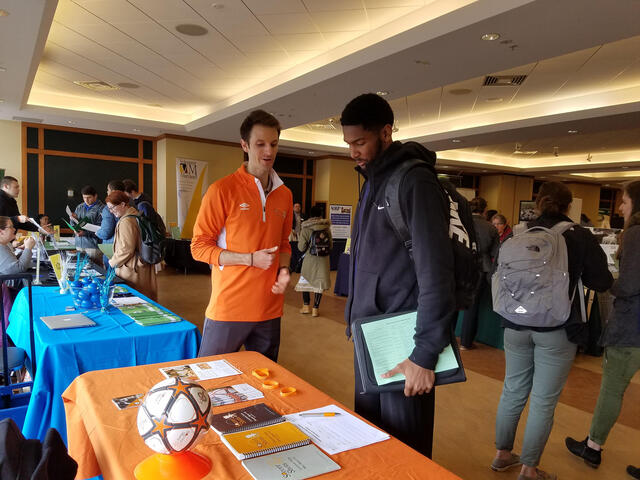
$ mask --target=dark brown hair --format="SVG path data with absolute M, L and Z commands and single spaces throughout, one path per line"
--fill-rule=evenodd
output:
M 500 224 L 508 225 L 507 224 L 507 220 L 505 216 L 501 214 L 497 213 L 494 216 L 493 214 L 492 220 L 495 219 L 497 219 Z
M 550 181 L 552 182 L 546 182 L 541 185 L 536 200 L 536 207 L 542 216 L 544 214 L 553 215 L 566 214 L 572 201 L 572 193 L 566 185 L 560 182 Z
M 11 222 L 11 218 L 9 217 L 4 216 L 0 216 L 0 229 L 4 229 L 8 227 L 9 226 L 9 222 Z
M 132 191 L 138 192 L 138 186 L 136 182 L 130 179 L 126 179 L 122 181 L 123 186 L 122 190 L 128 193 L 134 192 Z
M 624 185 L 624 191 L 631 200 L 632 208 L 631 215 L 635 214 L 636 212 L 640 211 L 640 181 L 632 181 Z
M 124 192 L 120 191 L 113 191 L 106 197 L 105 201 L 106 203 L 110 203 L 113 205 L 118 205 L 122 203 L 128 204 L 129 202 L 129 198 Z
M 271 114 L 263 110 L 255 110 L 248 115 L 242 123 L 240 129 L 240 133 L 241 139 L 248 143 L 249 143 L 251 131 L 255 125 L 261 125 L 267 127 L 275 128 L 277 131 L 279 136 L 281 132 L 281 127 L 279 121 Z
M 470 207 L 472 211 L 472 213 L 476 213 L 481 214 L 484 212 L 487 207 L 487 202 L 484 198 L 480 197 L 476 197 L 470 201 Z
M 14 177 L 6 175 L 0 181 L 0 188 L 6 187 L 10 186 L 13 182 L 18 182 L 18 180 Z

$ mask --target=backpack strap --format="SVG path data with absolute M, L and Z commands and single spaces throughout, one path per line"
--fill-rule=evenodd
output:
M 410 232 L 400 207 L 400 189 L 402 182 L 409 171 L 415 167 L 422 166 L 429 168 L 431 166 L 424 161 L 416 158 L 403 161 L 398 168 L 393 171 L 386 184 L 384 197 L 386 202 L 385 209 L 387 216 L 397 236 L 407 251 L 409 256 L 413 261 L 412 246 L 412 240 Z M 431 171 L 436 172 L 432 167 Z
M 584 292 L 584 288 L 581 276 L 579 278 L 573 294 L 570 300 L 573 302 L 576 292 L 578 293 L 581 313 L 581 319 L 583 323 L 587 323 L 586 310 Z M 572 228 L 577 225 L 576 223 L 567 221 L 563 221 L 556 224 L 551 228 L 552 231 L 561 234 Z

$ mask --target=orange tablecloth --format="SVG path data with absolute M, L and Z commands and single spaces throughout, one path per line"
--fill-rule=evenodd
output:
M 177 365 L 191 362 L 184 361 L 89 372 L 77 377 L 63 394 L 66 413 L 69 454 L 79 463 L 78 480 L 102 474 L 105 480 L 118 479 L 132 479 L 135 466 L 153 452 L 144 444 L 137 431 L 136 422 L 137 408 L 119 411 L 112 402 L 112 398 L 139 393 L 146 393 L 150 387 L 164 378 L 157 368 L 161 366 Z M 218 413 L 263 401 L 283 415 L 332 404 L 343 405 L 255 351 L 230 354 L 199 359 L 203 361 L 224 358 L 244 373 L 240 376 L 235 376 L 199 382 L 206 388 L 242 383 L 247 383 L 263 391 L 265 398 L 239 404 L 216 407 L 213 412 Z M 454 480 L 459 478 L 396 439 L 392 439 L 330 456 L 342 469 L 325 476 L 337 479 L 409 479 Z M 216 433 L 211 429 L 194 449 L 212 459 L 213 467 L 206 479 L 252 479 L 250 475 L 222 443 Z M 280 397 L 277 390 L 263 390 L 259 380 L 251 375 L 251 369 L 267 366 L 271 372 L 271 377 L 282 385 L 297 387 L 297 394 L 286 397 Z

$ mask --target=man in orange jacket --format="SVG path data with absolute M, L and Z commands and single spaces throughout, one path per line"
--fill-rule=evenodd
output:
M 204 197 L 195 223 L 191 249 L 193 258 L 212 265 L 212 292 L 207 311 L 199 357 L 234 352 L 244 345 L 247 350 L 258 351 L 276 362 L 280 340 L 280 319 L 282 315 L 285 289 L 290 279 L 289 267 L 291 251 L 288 239 L 292 226 L 292 194 L 273 169 L 281 128 L 277 119 L 265 111 L 258 110 L 251 113 L 243 122 L 240 129 L 241 146 L 249 158 L 236 172 L 213 183 Z

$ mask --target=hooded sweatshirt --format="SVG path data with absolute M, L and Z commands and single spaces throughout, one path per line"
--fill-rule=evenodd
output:
M 404 160 L 419 158 L 431 165 L 435 164 L 435 153 L 414 142 L 394 142 L 363 169 L 355 168 L 366 179 L 361 191 L 352 234 L 352 246 L 349 284 L 350 288 L 345 313 L 349 334 L 352 320 L 368 316 L 417 310 L 417 324 L 414 338 L 415 347 L 409 359 L 423 368 L 434 369 L 440 352 L 449 344 L 451 323 L 456 312 L 455 302 L 454 260 L 449 236 L 449 208 L 436 177 L 429 168 L 413 168 L 400 183 L 400 208 L 410 231 L 413 242 L 413 261 L 392 227 L 385 210 L 390 200 L 385 197 L 385 185 L 393 172 Z

